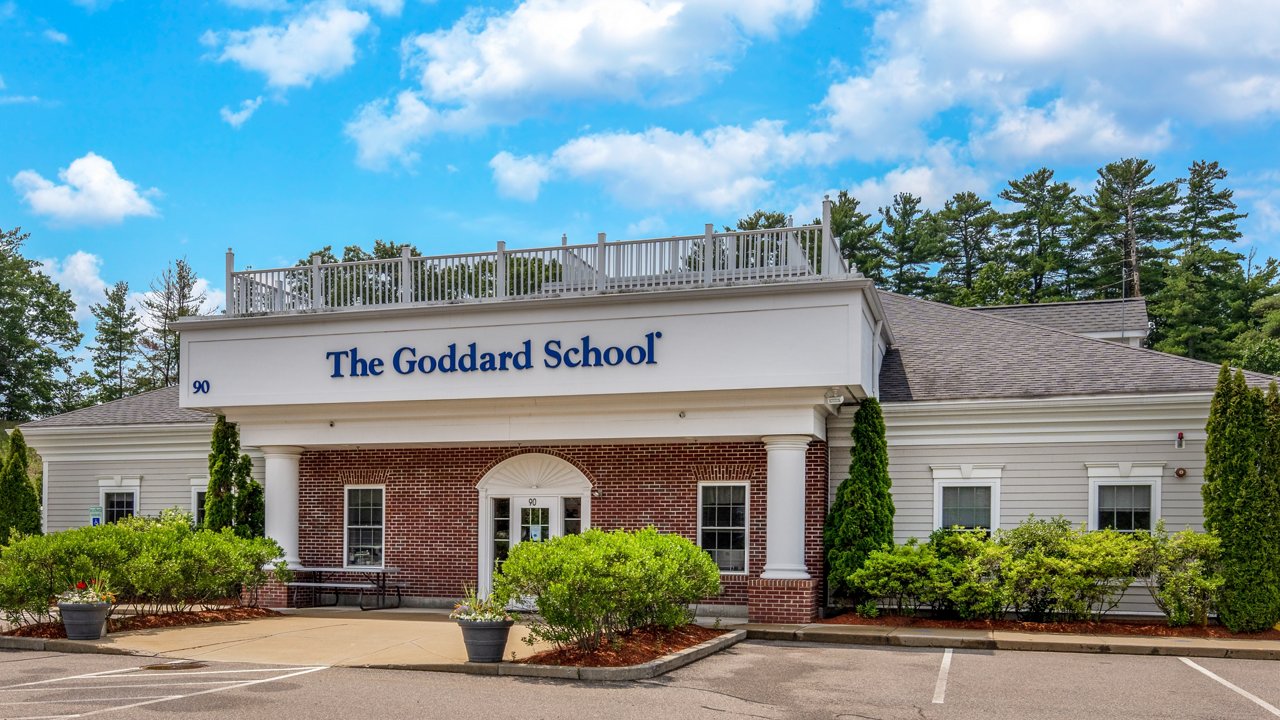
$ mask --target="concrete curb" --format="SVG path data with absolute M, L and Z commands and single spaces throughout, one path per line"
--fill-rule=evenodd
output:
M 62 639 L 50 639 L 4 636 L 0 636 L 0 649 L 11 650 L 44 651 L 50 652 L 122 655 L 141 655 L 145 654 L 121 648 L 93 644 L 93 641 L 82 641 Z
M 482 675 L 586 681 L 591 682 L 618 682 L 653 678 L 692 663 L 747 639 L 748 633 L 741 629 L 735 629 L 703 643 L 643 664 L 621 667 L 589 667 L 538 665 L 504 662 L 496 663 L 385 664 L 364 664 L 349 667 L 379 669 L 448 672 Z
M 880 646 L 946 648 L 985 650 L 1003 650 L 1224 658 L 1280 661 L 1280 642 L 1260 640 L 1233 640 L 1210 638 L 1174 638 L 1139 636 L 1104 636 L 953 629 L 895 627 L 872 625 L 797 625 L 749 624 L 744 626 L 748 639 L 799 642 L 810 642 Z

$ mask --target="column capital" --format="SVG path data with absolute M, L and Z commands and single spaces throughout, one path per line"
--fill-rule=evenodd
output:
M 305 448 L 298 446 L 276 445 L 269 445 L 258 447 L 264 456 L 300 456 Z
M 806 449 L 813 438 L 807 435 L 769 435 L 760 437 L 767 449 L 777 448 L 780 449 Z

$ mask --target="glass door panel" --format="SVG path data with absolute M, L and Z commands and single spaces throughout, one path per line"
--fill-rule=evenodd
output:
M 520 542 L 537 542 L 550 539 L 552 526 L 551 521 L 551 507 L 536 507 L 522 506 L 520 510 Z

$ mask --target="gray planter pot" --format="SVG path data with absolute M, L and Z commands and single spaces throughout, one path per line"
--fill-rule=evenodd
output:
M 466 647 L 469 662 L 478 663 L 501 662 L 510 630 L 515 621 L 478 621 L 458 620 L 458 624 L 462 631 L 464 643 Z
M 105 633 L 106 619 L 111 606 L 107 603 L 82 604 L 78 603 L 58 603 L 59 611 L 68 639 L 79 640 L 91 640 L 100 639 Z

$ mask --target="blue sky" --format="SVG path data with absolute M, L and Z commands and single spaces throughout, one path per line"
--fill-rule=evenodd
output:
M 1177 178 L 1194 159 L 1220 160 L 1230 171 L 1250 242 L 1263 254 L 1280 254 L 1280 158 L 1275 121 L 1280 110 L 1280 18 L 1273 1 L 1007 0 L 880 2 L 873 0 L 528 0 L 516 3 L 468 4 L 414 0 L 0 0 L 0 31 L 8 42 L 0 67 L 0 226 L 21 226 L 32 234 L 26 250 L 77 296 L 83 318 L 106 284 L 124 279 L 141 292 L 170 259 L 186 256 L 220 300 L 225 249 L 235 247 L 238 268 L 289 265 L 315 248 L 388 239 L 435 253 L 556 244 L 562 234 L 587 243 L 601 230 L 617 239 L 698 232 L 704 222 L 729 223 L 758 207 L 786 210 L 808 221 L 825 194 L 845 188 L 874 208 L 899 191 L 914 191 L 935 207 L 956 191 L 973 190 L 992 199 L 1006 181 L 1045 164 L 1083 188 L 1104 163 L 1134 154 L 1154 160 L 1163 178 Z

